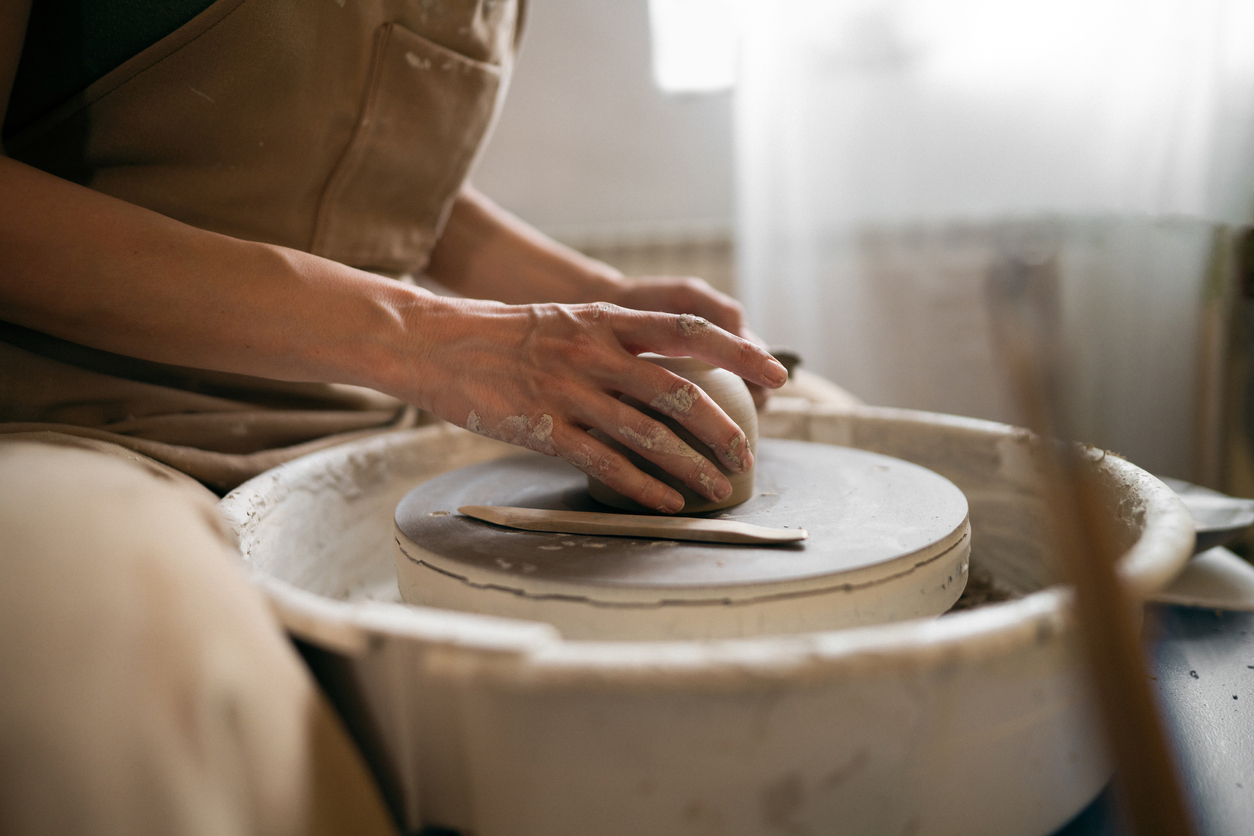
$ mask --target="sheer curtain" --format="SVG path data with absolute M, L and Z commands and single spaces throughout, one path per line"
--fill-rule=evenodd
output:
M 1245 223 L 1254 209 L 1254 2 L 1242 0 L 782 0 L 743 6 L 740 76 L 736 96 L 739 287 L 754 323 L 771 343 L 795 346 L 812 369 L 832 377 L 871 402 L 1013 420 L 992 352 L 981 290 L 990 260 L 1007 228 L 1042 227 L 1059 246 L 1069 401 L 1079 433 L 1157 471 L 1188 477 L 1196 475 L 1197 391 L 1204 364 L 1202 314 L 1216 249 L 1216 223 Z

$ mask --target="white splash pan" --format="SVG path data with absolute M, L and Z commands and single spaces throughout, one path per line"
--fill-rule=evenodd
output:
M 502 455 L 507 447 L 444 425 L 387 434 L 318 452 L 256 477 L 226 497 L 220 507 L 237 529 L 244 559 L 290 632 L 329 651 L 383 771 L 385 788 L 410 827 L 434 823 L 484 835 L 777 833 L 1049 834 L 1095 798 L 1110 774 L 1080 663 L 1067 590 L 1055 585 L 1040 531 L 1042 520 L 1027 433 L 1005 425 L 927 413 L 865 408 L 777 408 L 763 417 L 761 435 L 854 446 L 917 462 L 956 482 L 971 503 L 972 574 L 990 573 L 1022 598 L 938 618 L 818 633 L 698 642 L 568 641 L 544 624 L 398 604 L 392 554 L 393 508 L 412 486 L 443 471 Z M 1143 597 L 1168 585 L 1190 557 L 1194 526 L 1184 506 L 1165 485 L 1125 460 L 1092 452 L 1125 548 L 1120 569 L 1135 594 Z

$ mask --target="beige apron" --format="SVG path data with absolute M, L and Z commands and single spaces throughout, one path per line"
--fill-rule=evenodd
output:
M 217 0 L 205 12 L 96 82 L 75 98 L 5 143 L 8 155 L 49 172 L 203 229 L 304 250 L 360 268 L 396 275 L 421 272 L 504 95 L 520 28 L 521 0 Z M 297 455 L 369 432 L 414 424 L 416 411 L 387 396 L 352 386 L 285 383 L 169 366 L 112 355 L 0 322 L 0 423 L 0 433 L 52 429 L 125 445 L 223 490 Z

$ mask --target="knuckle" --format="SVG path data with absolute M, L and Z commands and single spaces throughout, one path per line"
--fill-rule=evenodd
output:
M 596 471 L 596 476 L 608 485 L 617 489 L 622 483 L 625 470 L 628 464 L 625 458 L 615 452 L 606 450 L 596 457 L 595 467 Z
M 636 417 L 619 427 L 619 434 L 633 447 L 640 451 L 664 450 L 669 433 L 665 426 L 656 421 L 638 413 Z
M 636 420 L 636 428 L 643 434 L 656 444 L 666 439 L 670 434 L 668 428 L 663 424 L 655 419 L 641 413 Z
M 649 405 L 654 409 L 666 415 L 677 418 L 688 415 L 701 400 L 701 391 L 691 383 L 684 381 L 653 398 Z
M 529 314 L 535 321 L 559 327 L 568 327 L 576 322 L 576 317 L 569 307 L 553 303 L 541 303 L 528 306 Z
M 667 487 L 656 480 L 645 477 L 644 476 L 631 492 L 635 494 L 636 502 L 651 508 L 659 507 L 663 502 L 667 493 Z
M 710 326 L 709 322 L 703 318 L 692 314 L 683 313 L 675 316 L 675 326 L 681 337 L 688 338 L 696 337 L 702 334 L 708 330 Z
M 681 277 L 679 284 L 681 289 L 692 296 L 705 295 L 710 289 L 708 283 L 704 280 L 698 277 L 690 276 Z
M 569 445 L 562 443 L 559 452 L 560 457 L 585 473 L 591 473 L 594 465 L 594 457 L 590 448 L 587 444 L 578 443 Z
M 716 479 L 719 474 L 717 468 L 700 454 L 695 451 L 685 456 L 685 472 L 683 477 L 687 482 L 706 485 Z
M 600 324 L 605 322 L 610 318 L 617 314 L 622 310 L 617 306 L 608 302 L 597 301 L 580 307 L 580 314 L 581 318 L 585 323 L 594 324 Z
M 562 332 L 571 336 L 593 333 L 598 324 L 593 318 L 590 311 L 584 310 L 579 307 L 564 305 L 555 306 L 560 312 L 560 321 L 562 325 Z

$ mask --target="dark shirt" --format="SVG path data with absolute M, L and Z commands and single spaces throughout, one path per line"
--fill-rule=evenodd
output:
M 30 18 L 3 128 L 3 136 L 7 138 L 33 123 L 129 59 L 176 30 L 213 4 L 213 0 L 32 0 Z

